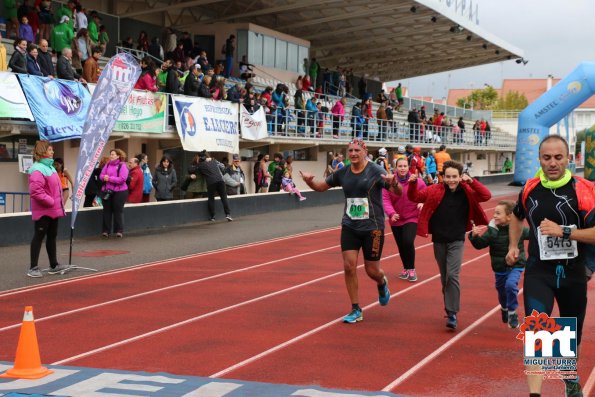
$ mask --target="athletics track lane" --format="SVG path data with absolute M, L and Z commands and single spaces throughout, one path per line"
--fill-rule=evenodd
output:
M 341 314 L 340 309 L 346 307 L 346 297 L 342 277 L 338 275 L 319 283 L 284 294 L 280 298 L 269 299 L 243 308 L 237 309 L 176 329 L 165 334 L 152 337 L 73 362 L 66 364 L 128 369 L 129 364 L 147 370 L 164 370 L 175 373 L 191 373 L 199 375 L 208 375 L 210 371 L 220 370 L 222 366 L 240 361 L 244 356 L 260 352 L 291 335 L 299 334 L 326 321 L 331 321 Z M 407 354 L 407 345 L 414 345 L 411 341 L 427 337 L 418 329 L 412 331 L 411 339 L 402 337 L 400 333 L 418 323 L 425 324 L 426 330 L 438 331 L 438 342 L 450 339 L 452 334 L 444 332 L 438 279 L 427 283 L 428 291 L 418 296 L 411 296 L 412 304 L 406 304 L 409 295 L 427 289 L 425 284 L 399 296 L 386 308 L 374 307 L 365 311 L 366 321 L 355 326 L 334 324 L 324 331 L 295 345 L 295 350 L 305 351 L 303 360 L 299 355 L 289 354 L 286 361 L 283 357 L 286 351 L 291 353 L 293 346 L 270 356 L 281 357 L 272 369 L 266 363 L 267 359 L 248 365 L 245 369 L 260 374 L 253 378 L 247 374 L 242 375 L 242 370 L 229 373 L 226 377 L 277 382 L 274 377 L 275 369 L 286 377 L 279 382 L 302 383 L 300 379 L 304 377 L 305 384 L 318 383 L 324 385 L 345 388 L 362 388 L 379 389 L 391 381 L 401 370 L 394 367 L 394 363 L 400 363 Z M 224 306 L 231 303 L 222 302 L 221 286 L 226 284 L 229 276 L 192 286 L 200 299 L 194 303 L 191 290 L 187 295 L 181 291 L 170 295 L 166 294 L 149 303 L 143 302 L 123 305 L 125 308 L 110 308 L 101 322 L 93 315 L 86 319 L 79 314 L 72 316 L 72 326 L 79 329 L 77 333 L 98 332 L 85 335 L 90 339 L 98 339 L 102 346 L 110 336 L 120 341 L 121 327 L 129 323 L 134 324 L 131 331 L 142 332 L 144 324 L 148 321 L 151 329 L 158 328 L 150 321 L 162 311 L 151 308 L 162 301 L 167 305 L 180 296 L 184 298 L 184 310 L 199 305 Z M 267 293 L 259 290 L 243 290 L 248 282 L 265 289 L 272 283 L 278 289 L 299 281 L 296 272 L 307 273 L 310 279 L 315 275 L 311 273 L 315 268 L 322 274 L 331 274 L 340 269 L 339 249 L 335 249 L 316 255 L 317 260 L 312 263 L 302 257 L 297 268 L 286 268 L 286 263 L 265 267 L 253 271 L 234 274 L 244 276 L 253 273 L 254 280 L 240 279 L 233 284 L 234 289 L 241 289 L 244 295 L 230 300 L 247 299 L 255 293 Z M 172 263 L 166 265 L 167 271 L 163 271 L 164 266 L 156 266 L 146 275 L 142 269 L 116 274 L 102 280 L 98 286 L 86 285 L 77 292 L 92 295 L 101 300 L 112 294 L 111 282 L 117 284 L 115 290 L 122 294 L 128 294 L 131 288 L 147 289 L 144 278 L 151 278 L 150 274 L 158 274 L 149 285 L 159 285 L 161 280 L 172 277 L 180 271 L 185 282 L 189 273 L 196 279 L 197 263 L 182 264 Z M 465 318 L 471 318 L 471 305 L 480 302 L 465 302 L 466 297 L 484 293 L 488 285 L 487 308 L 495 302 L 495 292 L 491 289 L 493 276 L 484 258 L 483 267 L 475 266 L 480 272 L 478 281 L 463 279 L 463 298 L 461 328 L 465 326 Z M 380 346 L 384 352 L 390 351 L 401 352 L 392 360 L 388 360 L 389 371 L 388 376 L 364 387 L 346 381 L 351 377 L 337 363 L 353 361 L 356 367 L 355 377 L 367 379 L 383 362 L 375 358 Z M 437 271 L 430 246 L 417 252 L 421 282 Z M 387 343 L 375 348 L 364 345 L 359 354 L 354 351 L 345 358 L 340 353 L 353 341 L 360 342 L 370 338 L 370 332 Z M 411 284 L 396 281 L 394 277 L 401 265 L 397 258 L 386 260 L 383 265 L 392 277 L 393 295 L 397 286 L 399 291 Z M 335 373 L 330 376 L 320 372 L 317 376 L 304 376 L 298 372 L 303 371 L 305 361 L 308 368 L 328 357 L 325 369 Z M 362 302 L 373 302 L 377 299 L 373 285 L 361 274 L 362 284 Z M 301 246 L 299 237 L 282 246 L 283 254 L 294 244 L 304 250 L 311 249 L 314 242 L 319 242 L 324 235 L 317 235 Z M 215 272 L 226 268 L 226 259 L 221 266 L 213 260 L 200 262 L 200 271 L 211 265 L 209 271 Z M 236 252 L 231 260 L 248 266 L 257 263 L 244 255 L 240 255 Z M 424 312 L 407 309 L 415 306 L 416 301 L 435 311 L 423 318 Z M 393 236 L 387 236 L 385 256 L 395 253 Z M 401 326 L 403 311 L 417 319 Z M 61 318 L 58 325 L 48 335 L 66 328 L 65 318 Z M 338 233 L 330 232 L 329 246 L 338 243 Z M 479 252 L 467 246 L 466 258 L 479 256 Z M 164 353 L 174 353 L 170 358 L 172 362 L 163 368 Z M 177 308 L 173 307 L 167 312 L 166 320 L 178 315 Z M 62 359 L 66 355 L 62 346 L 56 346 L 56 356 Z M 43 351 L 43 359 L 47 362 L 48 346 L 40 341 Z M 468 289 L 469 283 L 481 285 L 477 292 Z M 268 252 L 260 247 L 258 254 L 260 260 Z M 147 345 L 159 347 L 159 352 L 148 349 Z M 418 245 L 427 243 L 427 239 L 418 239 Z M 463 276 L 467 278 L 469 264 L 463 271 Z M 128 273 L 134 276 L 116 282 Z M 370 368 L 362 377 L 361 368 Z M 80 301 L 65 300 L 68 305 Z M 121 311 L 121 319 L 112 317 Z M 320 341 L 311 346 L 315 338 L 320 337 Z M 148 312 L 148 316 L 140 315 L 136 312 Z M 47 297 L 45 290 L 38 298 Z M 307 353 L 313 351 L 321 356 L 315 356 Z M 482 301 L 479 313 L 486 305 Z M 73 342 L 79 351 L 85 350 Z M 36 308 L 36 318 L 41 316 Z M 386 334 L 386 329 L 396 332 Z M 214 339 L 203 341 L 212 335 Z M 167 346 L 172 340 L 177 343 Z M 48 325 L 56 320 L 48 320 Z M 73 298 L 80 295 L 72 293 Z M 186 312 L 184 318 L 190 317 Z M 191 338 L 199 339 L 198 343 Z M 71 285 L 63 289 L 71 289 Z

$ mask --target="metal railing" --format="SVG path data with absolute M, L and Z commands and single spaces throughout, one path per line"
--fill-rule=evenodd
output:
M 19 212 L 25 212 L 30 210 L 29 192 L 0 192 L 0 207 L 4 207 L 3 209 L 3 213 L 12 212 L 10 213 Z
M 412 123 L 397 120 L 359 119 L 349 116 L 342 117 L 328 113 L 286 108 L 273 110 L 267 117 L 267 129 L 270 137 L 293 139 L 325 139 L 347 141 L 355 137 L 360 137 L 368 141 L 381 143 L 390 146 L 413 144 L 428 146 L 442 143 L 457 147 L 489 149 L 500 148 L 513 149 L 516 144 L 516 138 L 508 133 L 497 130 L 485 132 L 475 131 L 470 128 L 462 131 L 455 126 L 436 126 Z

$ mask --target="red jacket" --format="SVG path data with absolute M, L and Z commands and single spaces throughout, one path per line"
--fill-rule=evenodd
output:
M 143 193 L 144 177 L 143 172 L 140 166 L 137 166 L 130 171 L 130 177 L 129 194 L 127 202 L 130 203 L 142 203 Z
M 445 184 L 442 183 L 428 186 L 426 189 L 419 191 L 417 188 L 417 183 L 410 183 L 407 193 L 409 200 L 424 203 L 418 223 L 417 235 L 424 237 L 428 237 L 429 222 L 436 209 L 444 197 L 445 191 Z M 477 225 L 488 225 L 488 220 L 485 213 L 479 203 L 487 201 L 491 198 L 491 192 L 477 180 L 473 180 L 471 184 L 464 182 L 460 183 L 466 195 L 469 202 L 469 212 L 466 230 L 472 230 L 471 219 Z M 443 226 L 448 228 L 448 225 Z

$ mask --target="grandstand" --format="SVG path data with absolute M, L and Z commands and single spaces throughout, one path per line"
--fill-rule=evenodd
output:
M 259 0 L 251 2 L 210 0 L 170 1 L 148 1 L 84 2 L 86 9 L 97 9 L 104 20 L 109 20 L 109 34 L 114 42 L 120 42 L 127 36 L 137 37 L 140 30 L 146 30 L 150 36 L 161 36 L 164 27 L 170 27 L 178 32 L 189 31 L 207 52 L 210 60 L 217 61 L 221 59 L 220 49 L 229 35 L 234 33 L 238 39 L 233 69 L 238 70 L 238 61 L 244 54 L 257 75 L 250 81 L 258 91 L 282 83 L 289 88 L 288 98 L 293 101 L 296 77 L 306 74 L 302 60 L 316 58 L 323 69 L 350 68 L 353 72 L 352 95 L 347 95 L 346 114 L 341 124 L 339 136 L 334 136 L 330 111 L 324 115 L 321 133 L 298 129 L 299 114 L 290 102 L 287 119 L 266 139 L 258 141 L 240 141 L 240 152 L 248 181 L 252 180 L 252 161 L 259 152 L 282 152 L 297 159 L 293 167 L 321 175 L 327 161 L 327 153 L 343 150 L 352 133 L 350 111 L 360 100 L 355 81 L 362 77 L 366 80 L 369 94 L 375 99 L 384 82 L 448 70 L 510 60 L 523 60 L 523 52 L 482 29 L 480 23 L 481 8 L 470 2 L 446 2 L 438 0 L 367 1 L 307 0 Z M 499 157 L 515 154 L 515 137 L 510 133 L 494 130 L 487 146 L 475 146 L 471 127 L 475 120 L 485 116 L 461 108 L 406 98 L 403 107 L 395 112 L 392 127 L 381 130 L 375 118 L 369 121 L 369 140 L 372 151 L 382 147 L 393 148 L 410 143 L 429 149 L 437 147 L 437 142 L 421 138 L 411 143 L 407 114 L 410 109 L 425 107 L 430 116 L 434 111 L 443 112 L 455 122 L 463 116 L 468 131 L 460 140 L 454 139 L 447 128 L 442 138 L 454 158 L 464 162 L 472 162 L 475 174 L 485 174 L 499 169 Z M 174 126 L 168 125 L 162 133 L 137 133 L 115 130 L 105 150 L 117 147 L 132 155 L 142 152 L 148 153 L 151 163 L 155 164 L 164 152 L 172 156 L 179 175 L 183 175 L 192 155 L 183 151 Z M 18 147 L 26 144 L 30 149 L 38 135 L 33 122 L 10 120 L 0 122 L 0 144 L 5 144 L 14 158 Z M 26 191 L 26 178 L 18 174 L 18 164 L 10 162 L 0 162 L 3 179 L 0 191 Z M 67 168 L 75 169 L 79 143 L 74 140 L 55 144 L 56 155 L 64 158 Z M 330 109 L 341 97 L 328 94 L 315 97 L 324 108 Z M 226 84 L 245 83 L 240 78 L 232 77 Z M 10 56 L 12 49 L 11 41 L 3 40 Z M 216 158 L 229 157 L 230 153 L 215 153 Z M 135 55 L 140 58 L 147 54 L 137 51 Z M 375 102 L 373 110 L 374 116 L 379 105 Z M 308 92 L 306 98 L 315 96 Z

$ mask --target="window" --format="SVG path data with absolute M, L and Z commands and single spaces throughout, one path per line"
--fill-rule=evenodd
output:
M 276 40 L 276 45 L 275 64 L 275 68 L 284 70 L 288 69 L 287 58 L 287 48 L 288 42 L 281 40 Z
M 294 72 L 301 73 L 302 72 L 300 66 L 299 68 L 298 55 L 298 47 L 297 45 L 292 43 L 288 43 L 287 52 L 287 70 Z
M 271 67 L 275 67 L 275 38 L 267 36 L 264 36 L 263 51 L 263 66 Z
M 263 65 L 263 53 L 264 39 L 264 35 L 250 31 L 248 33 L 248 62 L 254 64 Z
M 302 73 L 306 74 L 309 72 L 306 70 L 304 70 L 304 64 L 305 60 L 309 60 L 309 50 L 307 47 L 299 46 L 298 63 L 298 73 Z

